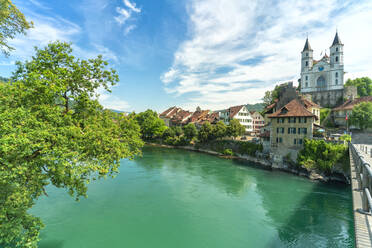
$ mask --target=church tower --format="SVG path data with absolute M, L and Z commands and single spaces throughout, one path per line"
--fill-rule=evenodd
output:
M 302 89 L 306 89 L 310 87 L 310 75 L 309 73 L 311 69 L 313 66 L 313 51 L 307 38 L 302 52 L 301 53 L 302 58 L 301 63 L 301 87 Z
M 336 88 L 340 88 L 338 87 L 343 86 L 344 80 L 344 60 L 343 49 L 344 45 L 342 43 L 340 39 L 337 30 L 332 44 L 330 48 L 330 57 L 331 77 L 332 83 L 330 84 Z

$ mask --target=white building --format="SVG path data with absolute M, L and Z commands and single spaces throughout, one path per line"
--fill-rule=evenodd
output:
M 308 93 L 331 91 L 343 90 L 344 80 L 344 56 L 343 51 L 344 45 L 342 44 L 337 32 L 330 48 L 330 57 L 325 53 L 323 57 L 319 60 L 314 60 L 313 51 L 311 47 L 308 39 L 306 39 L 305 45 L 303 50 L 301 53 L 302 60 L 301 61 L 301 93 L 305 94 Z
M 225 124 L 228 125 L 230 120 L 233 119 L 237 119 L 240 123 L 240 124 L 244 126 L 246 130 L 246 133 L 252 133 L 253 131 L 253 119 L 250 113 L 244 104 L 239 106 L 234 106 L 229 108 L 229 109 L 218 111 L 219 113 L 220 120 L 224 121 Z

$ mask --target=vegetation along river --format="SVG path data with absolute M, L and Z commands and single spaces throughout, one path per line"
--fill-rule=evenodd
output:
M 87 199 L 76 202 L 63 190 L 52 188 L 48 191 L 50 197 L 42 197 L 31 211 L 41 217 L 46 225 L 41 234 L 40 248 L 120 248 L 124 247 L 179 248 L 276 247 L 354 247 L 354 237 L 351 191 L 348 185 L 330 185 L 312 182 L 307 179 L 279 172 L 266 171 L 241 162 L 220 158 L 205 154 L 181 150 L 150 147 L 144 147 L 143 157 L 130 161 L 122 161 L 119 175 L 114 179 L 101 180 L 90 184 Z

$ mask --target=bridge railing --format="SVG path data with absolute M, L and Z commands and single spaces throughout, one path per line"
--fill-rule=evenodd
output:
M 366 153 L 362 153 L 357 149 L 355 144 L 352 144 L 350 141 L 349 146 L 350 146 L 352 155 L 356 170 L 356 174 L 358 181 L 358 188 L 361 190 L 362 194 L 362 209 L 364 213 L 367 213 L 371 214 L 372 212 L 372 199 L 371 195 L 372 189 L 372 172 L 371 165 L 367 162 L 365 158 L 370 154 Z

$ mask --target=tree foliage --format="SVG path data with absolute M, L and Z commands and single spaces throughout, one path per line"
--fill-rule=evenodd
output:
M 356 126 L 362 129 L 372 128 L 372 103 L 370 102 L 362 102 L 354 107 L 351 115 L 349 120 L 351 124 Z
M 321 108 L 320 111 L 320 123 L 322 123 L 323 125 L 324 120 L 328 117 L 331 112 L 332 111 L 328 108 Z
M 167 128 L 167 127 L 162 119 L 160 119 L 155 111 L 149 109 L 136 115 L 136 119 L 141 128 L 141 130 L 142 136 L 144 140 L 154 140 L 162 137 L 163 133 Z
M 183 131 L 186 138 L 190 141 L 194 138 L 197 137 L 198 132 L 197 129 L 193 123 L 189 123 L 183 127 Z
M 26 30 L 32 27 L 32 22 L 27 22 L 24 16 L 17 8 L 12 2 L 11 0 L 0 0 L 0 49 L 5 55 L 9 55 L 10 50 L 11 51 L 15 49 L 9 45 L 8 42 L 9 39 L 13 39 L 17 34 L 25 34 Z
M 299 153 L 297 159 L 298 163 L 308 169 L 317 169 L 321 171 L 326 173 L 330 173 L 334 167 L 338 164 L 348 163 L 348 150 L 347 146 L 329 143 L 327 143 L 323 140 L 313 140 L 305 139 L 304 145 L 303 149 Z
M 359 97 L 366 96 L 371 96 L 372 94 L 372 81 L 370 78 L 366 77 L 361 77 L 363 78 L 357 78 L 352 80 L 350 79 L 349 78 L 345 84 L 345 86 L 356 86 L 357 88 L 357 93 Z
M 226 136 L 233 137 L 235 138 L 244 134 L 245 132 L 245 127 L 242 125 L 240 123 L 237 119 L 231 119 L 226 129 Z
M 35 204 L 35 200 L 42 195 L 46 195 L 46 186 L 50 184 L 60 188 L 66 188 L 70 195 L 78 199 L 82 196 L 86 196 L 88 182 L 110 175 L 113 176 L 117 173 L 121 158 L 131 158 L 140 153 L 140 149 L 143 144 L 140 138 L 140 129 L 133 116 L 125 117 L 103 109 L 96 99 L 99 86 L 107 89 L 119 79 L 115 71 L 106 69 L 107 64 L 100 56 L 94 59 L 82 60 L 74 58 L 71 54 L 72 50 L 68 43 L 55 42 L 42 49 L 36 49 L 36 54 L 31 61 L 17 64 L 17 69 L 13 76 L 13 84 L 0 84 L 0 232 L 0 248 L 21 247 L 37 248 L 38 234 L 43 225 L 40 219 L 27 212 Z
M 220 139 L 227 136 L 227 127 L 223 121 L 219 121 L 214 125 L 213 126 L 213 135 L 215 139 Z
M 262 99 L 266 106 L 272 104 L 277 98 L 278 100 L 284 88 L 286 88 L 288 85 L 288 83 L 281 83 L 283 84 L 276 85 L 274 89 L 275 90 L 270 91 L 266 91 L 264 96 L 263 99 Z
M 213 126 L 208 122 L 204 122 L 200 129 L 198 133 L 198 140 L 203 143 L 213 140 L 214 135 L 213 132 Z

